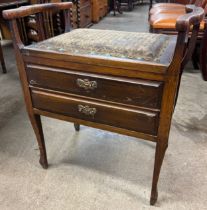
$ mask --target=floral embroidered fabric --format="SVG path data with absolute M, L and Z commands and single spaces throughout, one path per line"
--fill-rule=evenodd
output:
M 87 29 L 77 29 L 70 32 L 51 38 L 35 44 L 29 46 L 29 48 L 36 48 L 44 50 L 48 50 L 57 51 L 63 53 L 82 55 L 89 55 L 109 57 L 123 58 L 144 61 L 158 62 L 163 52 L 169 44 L 170 37 L 166 35 L 159 34 L 145 33 L 132 32 L 116 31 L 109 30 Z

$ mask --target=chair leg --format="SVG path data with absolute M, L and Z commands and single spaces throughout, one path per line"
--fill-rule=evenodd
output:
M 206 28 L 205 32 L 203 36 L 202 45 L 201 43 L 200 59 L 201 71 L 203 79 L 205 80 L 203 81 L 207 81 L 207 21 L 206 24 Z
M 151 9 L 153 4 L 153 0 L 150 0 L 149 11 Z
M 79 131 L 80 129 L 80 124 L 76 123 L 74 123 L 74 127 L 76 131 Z
M 40 115 L 30 115 L 30 120 L 34 131 L 36 136 L 40 152 L 40 158 L 39 162 L 44 169 L 47 169 L 48 168 L 48 164 L 46 150 L 44 138 L 42 126 Z
M 132 11 L 133 9 L 133 4 L 132 0 L 128 0 L 128 11 Z
M 158 142 L 156 146 L 155 158 L 154 169 L 153 176 L 152 187 L 151 192 L 150 205 L 154 205 L 156 203 L 158 196 L 157 184 L 158 184 L 159 177 L 162 164 L 165 154 L 166 148 L 167 150 L 167 145 L 165 144 L 163 145 Z
M 7 72 L 4 59 L 3 52 L 1 44 L 1 39 L 0 41 L 0 60 L 2 68 L 3 73 L 6 73 Z
M 192 57 L 192 61 L 194 69 L 198 70 L 199 68 L 199 58 L 198 53 L 199 55 L 198 50 L 198 46 L 195 46 L 194 53 L 193 51 Z

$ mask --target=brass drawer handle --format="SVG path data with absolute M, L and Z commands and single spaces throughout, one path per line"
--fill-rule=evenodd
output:
M 97 112 L 96 108 L 90 108 L 87 104 L 86 106 L 82 105 L 78 105 L 78 110 L 81 114 L 82 113 L 86 115 L 89 115 L 94 116 L 96 113 Z
M 30 80 L 30 84 L 33 85 L 37 85 L 37 82 L 34 80 Z
M 97 82 L 95 81 L 90 81 L 87 79 L 77 79 L 77 85 L 80 87 L 85 89 L 86 90 L 93 90 L 97 88 Z

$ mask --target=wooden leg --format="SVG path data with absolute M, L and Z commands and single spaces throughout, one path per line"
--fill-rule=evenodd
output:
M 150 3 L 149 10 L 152 8 L 153 0 L 150 0 Z
M 0 41 L 0 60 L 2 68 L 3 73 L 6 73 L 7 72 L 4 59 L 3 52 L 1 44 L 1 39 Z
M 121 14 L 123 14 L 121 7 L 121 1 L 117 1 L 116 5 L 117 3 L 117 11 Z
M 44 138 L 42 126 L 40 115 L 30 115 L 30 120 L 34 130 L 37 140 L 40 152 L 40 158 L 39 162 L 44 169 L 47 169 L 48 168 L 48 164 L 46 151 Z
M 76 123 L 74 123 L 74 127 L 76 131 L 79 131 L 80 129 L 80 124 Z
M 205 82 L 206 80 L 207 82 L 207 22 L 206 24 L 206 28 L 205 32 L 203 36 L 202 45 L 201 43 L 200 59 L 200 63 L 202 76 Z
M 113 6 L 114 16 L 116 16 L 116 0 L 113 0 Z
M 194 69 L 198 70 L 199 68 L 199 59 L 198 46 L 195 46 L 194 53 L 193 51 L 192 58 L 192 62 Z
M 152 187 L 151 192 L 150 205 L 154 205 L 156 202 L 158 197 L 158 193 L 157 186 L 160 172 L 162 164 L 164 158 L 165 152 L 167 148 L 167 145 L 162 145 L 158 142 L 156 146 L 155 158 L 154 169 L 153 176 Z
M 128 11 L 132 11 L 133 9 L 133 4 L 132 0 L 128 0 Z

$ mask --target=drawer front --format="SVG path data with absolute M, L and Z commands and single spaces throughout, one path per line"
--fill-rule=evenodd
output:
M 156 82 L 140 80 L 134 80 L 122 78 L 113 77 L 109 77 L 91 74 L 86 74 L 78 72 L 57 70 L 57 69 L 38 66 L 32 65 L 28 65 L 27 70 L 28 80 L 31 85 L 61 91 L 79 95 L 86 96 L 103 100 L 125 104 L 139 106 L 149 108 L 160 109 L 161 99 L 162 92 L 163 86 L 161 82 Z
M 84 100 L 77 98 L 59 95 L 36 90 L 32 90 L 33 107 L 42 110 L 75 118 L 97 123 L 103 124 L 138 132 L 153 135 L 157 135 L 158 119 L 158 113 L 154 112 L 139 111 L 139 110 L 125 108 L 117 106 L 112 106 L 108 104 L 103 103 L 99 103 L 88 100 Z
M 84 7 L 80 9 L 80 27 L 83 28 L 89 25 L 90 23 L 91 25 L 92 17 L 91 11 L 91 7 L 90 5 L 85 7 Z

